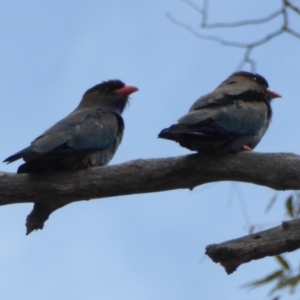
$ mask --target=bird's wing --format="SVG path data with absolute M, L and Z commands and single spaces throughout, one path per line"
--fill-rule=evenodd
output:
M 87 109 L 89 110 L 76 111 L 71 114 L 57 123 L 32 142 L 30 146 L 22 150 L 7 158 L 4 162 L 12 162 L 23 157 L 27 161 L 41 156 L 54 155 L 73 152 L 75 150 L 81 150 L 106 149 L 111 145 L 120 131 L 123 131 L 124 126 L 123 119 L 118 115 L 108 111 L 104 111 L 100 109 L 95 110 Z
M 234 88 L 229 84 L 220 86 L 212 92 L 201 97 L 197 100 L 194 103 L 191 107 L 189 111 L 190 112 L 191 112 L 198 109 L 205 108 L 212 106 L 220 106 L 233 103 L 238 98 L 242 99 L 244 95 L 247 95 L 248 90 L 249 92 L 249 88 L 247 85 L 243 84 L 237 85 L 239 86 L 234 86 Z
M 60 152 L 63 152 L 75 150 L 96 149 L 107 149 L 115 139 L 120 129 L 120 126 L 123 127 L 123 121 L 121 117 L 109 111 L 104 111 L 100 109 L 97 109 L 83 116 L 82 112 L 75 114 L 74 113 L 56 124 L 48 130 L 41 136 L 32 142 L 32 147 L 35 152 L 40 153 L 48 153 L 60 146 L 65 145 L 65 148 L 60 149 Z
M 23 157 L 24 156 L 29 155 L 33 153 L 33 151 L 30 145 L 29 147 L 25 148 L 18 152 L 10 156 L 3 161 L 3 162 L 10 163 L 15 161 Z
M 67 131 L 71 129 L 84 121 L 87 116 L 92 115 L 96 112 L 95 108 L 86 108 L 84 109 L 76 110 L 69 114 L 69 115 L 62 119 L 44 132 L 41 136 L 54 133 L 60 131 Z
M 179 123 L 193 127 L 198 134 L 211 135 L 211 136 L 226 135 L 255 135 L 260 131 L 267 119 L 267 105 L 263 102 L 252 102 L 240 100 L 235 100 L 234 102 L 224 105 L 209 105 L 190 112 L 178 120 Z

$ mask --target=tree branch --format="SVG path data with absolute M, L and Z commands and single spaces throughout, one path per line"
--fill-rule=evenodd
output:
M 223 22 L 218 23 L 214 23 L 202 25 L 203 28 L 207 29 L 222 28 L 241 27 L 241 26 L 254 25 L 265 23 L 270 21 L 283 13 L 281 8 L 280 10 L 276 11 L 269 15 L 263 18 L 259 19 L 246 20 L 237 22 L 227 23 L 221 23 Z
M 295 13 L 300 14 L 300 8 L 299 8 L 291 3 L 291 2 L 287 0 L 283 0 L 284 5 L 285 5 L 295 12 Z
M 196 154 L 178 157 L 132 161 L 127 163 L 72 172 L 66 172 L 31 174 L 24 174 L 0 173 L 0 205 L 32 202 L 38 205 L 27 220 L 27 224 L 34 224 L 27 228 L 28 232 L 42 228 L 44 222 L 54 210 L 70 203 L 82 200 L 98 199 L 108 197 L 134 194 L 155 192 L 186 188 L 191 189 L 205 183 L 221 181 L 237 181 L 248 182 L 269 187 L 278 190 L 295 190 L 300 189 L 300 156 L 292 154 L 268 154 L 243 152 L 236 154 L 203 156 Z
M 237 22 L 227 23 L 223 23 L 223 22 L 207 24 L 207 20 L 208 6 L 209 1 L 208 0 L 204 0 L 203 3 L 203 8 L 197 5 L 194 1 L 190 0 L 180 0 L 183 2 L 188 5 L 197 12 L 201 14 L 202 16 L 201 28 L 209 29 L 218 28 L 241 27 L 239 26 L 253 25 L 260 24 L 268 22 L 283 13 L 282 9 L 278 10 L 267 16 L 263 18 L 259 19 L 254 19 L 241 21 Z M 287 0 L 284 0 L 285 4 L 290 7 L 290 8 L 295 9 Z
M 228 22 L 208 23 L 209 0 L 203 0 L 203 8 L 195 4 L 194 0 L 180 0 L 200 14 L 201 21 L 199 26 L 200 30 L 193 27 L 184 22 L 182 22 L 168 13 L 166 15 L 171 22 L 187 30 L 196 37 L 200 39 L 213 41 L 225 46 L 235 47 L 244 49 L 244 55 L 238 66 L 239 71 L 246 64 L 250 64 L 251 71 L 255 72 L 256 66 L 254 59 L 251 56 L 254 49 L 266 43 L 284 33 L 288 33 L 294 37 L 299 38 L 300 34 L 296 31 L 289 27 L 289 20 L 288 11 L 292 10 L 292 11 L 300 15 L 300 8 L 294 5 L 288 0 L 282 0 L 282 5 L 281 9 L 277 10 L 262 18 L 258 19 L 247 20 L 236 22 Z M 233 41 L 219 37 L 219 35 L 208 35 L 202 34 L 202 30 L 221 28 L 227 29 L 236 28 L 240 28 L 243 26 L 257 25 L 259 26 L 268 23 L 279 16 L 282 17 L 282 24 L 278 26 L 278 29 L 274 30 L 269 34 L 253 42 L 242 43 L 238 41 Z
M 277 255 L 286 252 L 290 252 L 300 248 L 300 219 L 296 219 L 288 222 L 282 222 L 282 225 L 263 231 L 236 239 L 224 242 L 220 244 L 214 244 L 206 246 L 206 253 L 214 262 L 219 263 L 223 266 L 228 274 L 233 273 L 241 264 L 249 262 L 252 260 L 264 258 L 264 257 Z

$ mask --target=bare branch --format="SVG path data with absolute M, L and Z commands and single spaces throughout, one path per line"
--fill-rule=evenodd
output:
M 243 43 L 235 42 L 224 40 L 218 37 L 211 35 L 206 35 L 202 34 L 195 29 L 191 26 L 185 23 L 178 20 L 169 13 L 166 13 L 166 15 L 172 23 L 173 23 L 187 30 L 191 33 L 198 38 L 206 40 L 211 40 L 219 43 L 226 46 L 236 47 L 243 48 L 247 48 L 248 46 L 248 44 L 247 43 Z
M 22 174 L 0 173 L 0 205 L 32 202 L 37 205 L 27 221 L 27 228 L 29 232 L 35 229 L 41 229 L 44 223 L 52 212 L 59 208 L 72 202 L 116 196 L 164 191 L 178 189 L 192 189 L 197 186 L 211 182 L 224 181 L 235 181 L 248 182 L 269 187 L 278 190 L 295 190 L 300 189 L 300 156 L 292 154 L 265 154 L 253 152 L 223 155 L 217 155 L 205 156 L 196 154 L 185 156 L 169 158 L 142 160 L 137 160 L 123 164 L 96 168 L 74 172 L 67 172 L 32 174 Z
M 252 72 L 255 72 L 256 68 L 256 62 L 250 57 L 253 49 L 254 48 L 250 47 L 245 51 L 243 59 L 241 61 L 238 66 L 237 71 L 242 69 L 245 64 L 249 64 Z
M 203 6 L 202 21 L 202 26 L 206 26 L 207 25 L 208 15 L 207 13 L 208 11 L 209 0 L 203 0 Z
M 221 23 L 223 22 L 218 23 L 206 24 L 201 26 L 201 27 L 206 29 L 223 28 L 228 28 L 245 26 L 250 25 L 255 25 L 265 23 L 270 21 L 278 16 L 282 14 L 283 10 L 281 9 L 277 11 L 276 11 L 268 16 L 260 19 L 255 19 L 242 21 L 238 22 L 228 23 Z
M 201 39 L 210 40 L 214 41 L 226 46 L 244 48 L 251 48 L 259 46 L 269 41 L 275 37 L 283 33 L 285 29 L 279 29 L 254 42 L 244 43 L 230 41 L 221 39 L 221 38 L 211 35 L 204 35 L 200 33 L 191 26 L 174 18 L 170 13 L 167 13 L 166 15 L 172 23 L 173 23 L 187 30 L 197 37 Z
M 297 32 L 293 30 L 288 27 L 284 29 L 286 30 L 285 31 L 290 34 L 297 38 L 300 38 L 300 33 Z
M 221 23 L 223 22 L 217 23 L 207 24 L 208 1 L 209 0 L 204 0 L 203 6 L 203 10 L 200 6 L 196 5 L 194 1 L 188 0 L 180 0 L 191 7 L 197 12 L 201 14 L 202 16 L 201 28 L 209 29 L 220 28 L 241 27 L 241 26 L 254 25 L 265 23 L 270 21 L 278 16 L 282 14 L 282 9 L 278 10 L 263 18 L 259 19 L 255 19 L 236 22 L 228 23 Z
M 231 28 L 238 28 L 244 26 L 265 24 L 271 21 L 278 16 L 282 16 L 282 24 L 278 29 L 262 38 L 254 42 L 242 43 L 221 38 L 215 35 L 207 35 L 203 34 L 191 26 L 174 18 L 169 12 L 167 16 L 171 22 L 187 30 L 199 39 L 210 40 L 225 46 L 236 47 L 245 49 L 244 55 L 238 66 L 239 71 L 246 64 L 250 64 L 251 71 L 255 72 L 256 66 L 256 62 L 250 57 L 254 49 L 268 42 L 272 39 L 286 32 L 297 38 L 300 38 L 300 33 L 297 32 L 289 27 L 289 20 L 287 10 L 290 9 L 299 14 L 300 14 L 300 9 L 287 0 L 282 0 L 282 8 L 262 18 L 237 22 L 223 22 L 208 24 L 208 8 L 209 0 L 203 0 L 203 8 L 202 8 L 195 4 L 195 2 L 191 0 L 180 0 L 199 13 L 201 16 L 201 22 L 200 29 Z
M 206 11 L 205 8 L 201 9 L 198 5 L 196 5 L 194 1 L 186 0 L 180 0 L 191 7 L 196 11 L 202 15 L 204 15 L 202 14 Z
M 259 40 L 258 40 L 255 42 L 249 43 L 247 47 L 251 47 L 253 48 L 259 46 L 268 42 L 272 39 L 281 34 L 284 33 L 284 29 L 280 29 L 278 30 L 277 30 L 267 35 L 263 38 Z
M 264 258 L 264 257 L 277 255 L 286 252 L 290 252 L 300 248 L 300 218 L 292 221 L 282 223 L 282 225 L 263 231 L 236 239 L 217 244 L 210 245 L 206 247 L 206 253 L 214 262 L 219 263 L 223 266 L 228 274 L 233 273 L 241 264 L 249 262 L 253 260 Z
M 287 0 L 283 0 L 284 5 L 288 7 L 295 12 L 295 13 L 300 14 L 300 8 L 299 8 L 294 5 L 289 1 Z

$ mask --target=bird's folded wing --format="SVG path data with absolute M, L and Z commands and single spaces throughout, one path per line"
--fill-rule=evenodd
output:
M 48 153 L 59 147 L 59 153 L 68 152 L 75 150 L 83 150 L 87 149 L 91 150 L 96 149 L 107 149 L 115 139 L 119 130 L 119 125 L 122 120 L 120 117 L 109 111 L 103 111 L 98 109 L 98 110 L 91 112 L 87 115 L 79 115 L 75 116 L 71 115 L 57 123 L 42 135 L 32 142 L 32 151 L 39 153 Z
M 209 106 L 205 108 L 194 110 L 190 112 L 178 120 L 179 124 L 184 124 L 193 127 L 197 127 L 197 131 L 200 133 L 216 135 L 220 134 L 221 135 L 227 134 L 234 135 L 254 135 L 258 133 L 265 124 L 267 117 L 267 108 L 265 103 L 261 102 L 254 102 L 236 101 L 235 103 L 219 106 Z

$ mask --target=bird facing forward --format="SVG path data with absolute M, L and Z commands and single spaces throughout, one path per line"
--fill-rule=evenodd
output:
M 50 128 L 32 142 L 30 146 L 5 159 L 4 162 L 10 163 L 19 159 L 23 158 L 25 162 L 18 169 L 17 173 L 29 173 L 53 171 L 61 171 L 76 170 L 105 165 L 112 159 L 122 139 L 124 128 L 124 122 L 121 115 L 128 101 L 129 95 L 139 90 L 132 86 L 126 86 L 121 80 L 110 80 L 97 85 L 91 88 L 85 92 L 81 101 L 78 106 L 73 112 Z
M 272 115 L 270 101 L 275 98 L 282 96 L 269 88 L 268 83 L 265 78 L 260 75 L 242 71 L 234 73 L 219 85 L 213 92 L 203 96 L 194 103 L 187 114 L 178 120 L 178 124 L 173 125 L 159 133 L 158 137 L 175 141 L 182 146 L 194 151 L 201 153 L 223 153 L 245 151 L 251 151 L 258 144 L 268 128 Z

